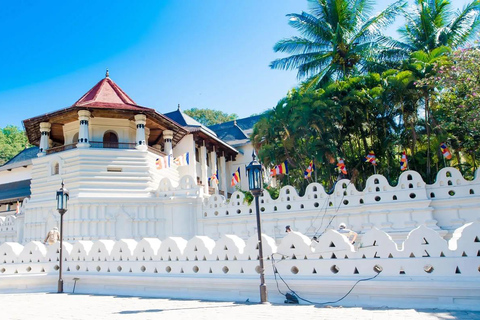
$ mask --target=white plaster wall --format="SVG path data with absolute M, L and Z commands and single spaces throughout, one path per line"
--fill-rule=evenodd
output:
M 291 225 L 293 230 L 301 232 L 311 237 L 321 234 L 330 229 L 336 229 L 341 222 L 346 223 L 349 228 L 361 234 L 365 233 L 375 227 L 390 233 L 394 240 L 398 242 L 403 241 L 411 230 L 421 225 L 434 229 L 446 239 L 450 238 L 455 229 L 468 222 L 480 221 L 480 178 L 470 181 L 463 180 L 457 169 L 447 168 L 456 178 L 456 185 L 448 187 L 448 182 L 442 182 L 443 169 L 439 174 L 436 185 L 426 185 L 417 172 L 409 171 L 402 173 L 397 186 L 390 186 L 382 175 L 374 175 L 368 178 L 364 191 L 359 191 L 347 180 L 338 181 L 332 194 L 327 194 L 322 185 L 314 182 L 308 186 L 305 195 L 299 196 L 294 188 L 290 186 L 282 188 L 279 198 L 274 200 L 265 191 L 260 200 L 260 206 L 263 231 L 276 239 L 283 237 L 286 225 Z M 215 238 L 224 233 L 234 233 L 245 239 L 255 233 L 255 208 L 253 203 L 249 205 L 245 203 L 243 194 L 236 191 L 228 201 L 222 196 L 212 197 L 204 202 L 203 212 L 198 221 L 198 228 L 205 234 Z M 431 197 L 431 193 L 439 194 L 435 197 Z M 447 193 L 453 189 L 455 193 Z
M 19 181 L 31 179 L 31 173 L 32 167 L 33 166 L 29 165 L 25 168 L 25 167 L 14 168 L 13 167 L 11 171 L 7 170 L 4 170 L 0 171 L 0 184 L 4 184 Z
M 63 125 L 63 129 L 65 145 L 72 144 L 74 143 L 73 139 L 75 134 L 79 133 L 79 129 L 80 125 L 79 126 L 79 121 L 74 121 Z M 90 132 L 89 131 L 89 135 L 90 137 Z M 90 125 L 90 120 L 89 123 Z M 75 143 L 77 142 L 76 140 Z
M 89 133 L 91 141 L 99 142 L 103 142 L 103 136 L 106 131 L 112 131 L 116 133 L 118 137 L 118 142 L 123 143 L 135 143 L 136 129 L 135 122 L 126 119 L 122 119 L 100 118 L 95 117 L 90 119 L 89 124 Z
M 229 177 L 228 182 L 228 189 L 229 193 L 233 193 L 236 189 L 235 187 L 231 187 L 231 183 L 230 185 L 232 174 L 238 168 L 240 168 L 240 173 L 241 179 L 240 184 L 236 184 L 243 190 L 248 190 L 248 179 L 246 175 L 246 167 L 252 160 L 252 156 L 253 147 L 250 143 L 246 145 L 243 145 L 237 148 L 240 152 L 234 161 L 229 161 L 229 170 L 226 175 Z
M 277 248 L 272 238 L 263 235 L 266 281 L 270 301 L 280 303 L 285 299 L 275 288 L 285 293 L 288 289 L 283 282 L 277 282 L 279 275 L 303 298 L 318 302 L 334 301 L 344 295 L 359 280 L 367 280 L 358 284 L 349 296 L 339 304 L 346 306 L 371 306 L 441 308 L 480 310 L 480 256 L 480 222 L 465 225 L 455 231 L 455 237 L 449 243 L 433 230 L 425 227 L 416 228 L 409 233 L 407 240 L 398 247 L 389 235 L 375 228 L 365 234 L 366 241 L 355 247 L 351 246 L 343 235 L 335 231 L 330 231 L 321 236 L 318 242 L 311 242 L 309 237 L 297 232 L 292 232 L 282 238 Z M 137 242 L 130 239 L 114 240 L 79 241 L 72 244 L 64 242 L 64 279 L 66 292 L 72 290 L 74 277 L 80 278 L 76 286 L 76 293 L 120 294 L 184 298 L 244 301 L 249 298 L 253 303 L 259 299 L 258 253 L 256 235 L 246 241 L 234 235 L 223 235 L 216 241 L 207 237 L 194 237 L 188 241 L 179 237 L 170 237 L 163 240 L 145 239 Z M 58 271 L 58 243 L 49 247 L 34 241 L 23 246 L 17 243 L 3 243 L 0 247 L 0 292 L 39 291 L 55 291 Z
M 189 152 L 189 166 L 179 166 L 177 169 L 180 176 L 188 175 L 194 177 L 199 176 L 196 170 L 195 147 L 195 143 L 193 139 L 193 134 L 188 134 L 183 138 L 179 142 L 173 149 L 173 155 L 175 158 L 188 152 Z

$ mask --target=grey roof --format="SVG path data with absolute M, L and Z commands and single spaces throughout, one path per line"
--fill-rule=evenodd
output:
M 0 203 L 15 202 L 13 201 L 21 200 L 25 198 L 30 196 L 31 192 L 30 188 L 31 178 L 27 180 L 17 181 L 4 184 L 0 184 Z
M 180 107 L 175 111 L 162 114 L 167 117 L 188 129 L 193 129 L 194 132 L 195 130 L 196 129 L 201 128 L 205 131 L 211 135 L 216 137 L 217 136 L 215 132 L 210 129 L 186 114 L 181 111 Z
M 32 163 L 32 159 L 37 157 L 38 151 L 39 153 L 39 148 L 35 146 L 33 147 L 27 148 L 22 151 L 15 156 L 2 166 L 0 166 L 0 171 L 8 170 L 19 167 L 29 165 Z
M 244 144 L 249 142 L 249 137 L 253 130 L 253 126 L 264 116 L 262 115 L 258 115 L 250 117 L 227 122 L 210 126 L 209 128 L 214 131 L 215 131 L 218 137 L 223 140 L 234 146 Z
M 254 125 L 265 115 L 261 114 L 263 115 L 257 115 L 249 117 L 226 122 L 210 126 L 208 127 L 216 132 L 218 131 L 216 130 L 222 130 L 227 129 L 233 127 L 235 122 L 236 122 L 237 126 L 243 130 L 252 130 Z

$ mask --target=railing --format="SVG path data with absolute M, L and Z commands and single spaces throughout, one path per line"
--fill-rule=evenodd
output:
M 106 142 L 90 141 L 90 147 L 93 148 L 100 148 L 119 149 L 135 149 L 136 144 L 134 143 L 113 142 Z
M 150 146 L 148 146 L 148 151 L 149 151 L 160 156 L 165 156 L 167 155 L 163 152 L 157 149 Z
M 135 143 L 110 142 L 90 141 L 90 147 L 93 148 L 119 149 L 135 149 L 136 145 Z M 70 144 L 51 148 L 46 151 L 46 154 L 51 154 L 68 150 L 73 149 L 77 147 L 76 143 Z M 163 152 L 148 145 L 148 151 L 161 156 L 167 155 Z
M 46 155 L 51 154 L 68 150 L 76 148 L 76 143 L 72 144 L 70 144 L 56 147 L 52 148 L 46 150 Z

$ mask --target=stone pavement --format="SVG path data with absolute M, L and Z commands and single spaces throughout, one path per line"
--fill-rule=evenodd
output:
M 210 320 L 221 319 L 275 319 L 300 319 L 304 320 L 317 319 L 376 319 L 380 320 L 401 319 L 411 320 L 424 319 L 480 319 L 480 312 L 402 309 L 393 309 L 350 307 L 319 307 L 308 305 L 264 305 L 249 303 L 217 302 L 192 300 L 172 300 L 168 299 L 74 294 L 40 293 L 23 293 L 21 294 L 0 294 L 0 320 L 7 320 L 88 320 L 125 320 L 136 319 L 140 320 L 157 319 L 173 319 L 177 320 L 188 319 L 206 319 Z

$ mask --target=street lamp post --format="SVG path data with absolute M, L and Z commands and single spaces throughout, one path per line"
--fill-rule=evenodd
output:
M 255 199 L 258 240 L 259 255 L 260 271 L 260 293 L 261 303 L 267 303 L 267 288 L 265 283 L 264 270 L 263 249 L 262 242 L 261 227 L 261 223 L 259 205 L 259 196 L 262 194 L 263 190 L 262 165 L 256 160 L 256 156 L 253 150 L 252 155 L 253 160 L 246 168 L 248 175 L 249 190 L 253 195 Z
M 63 293 L 62 265 L 63 259 L 62 250 L 63 252 L 63 216 L 67 210 L 67 203 L 69 198 L 69 194 L 68 190 L 64 186 L 64 182 L 62 181 L 61 187 L 56 193 L 57 209 L 60 214 L 60 247 L 59 251 L 60 257 L 59 270 L 58 293 Z

